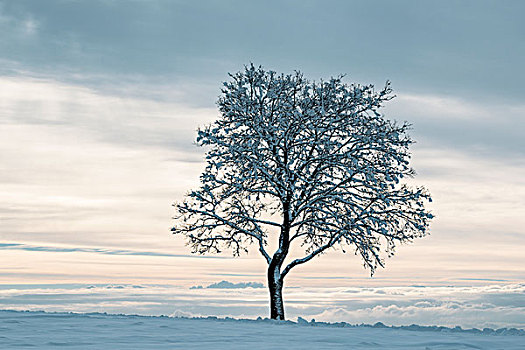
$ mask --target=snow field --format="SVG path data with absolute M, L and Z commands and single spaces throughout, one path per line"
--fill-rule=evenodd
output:
M 455 349 L 520 350 L 525 349 L 525 336 L 522 330 L 506 330 L 498 333 L 463 331 L 451 329 L 433 330 L 429 328 L 413 326 L 409 329 L 363 326 L 351 326 L 347 324 L 314 324 L 301 320 L 297 323 L 293 322 L 278 322 L 266 320 L 237 320 L 233 319 L 152 317 L 129 315 L 83 314 L 33 312 L 0 311 L 0 349 L 58 349 L 240 349 L 426 349 Z

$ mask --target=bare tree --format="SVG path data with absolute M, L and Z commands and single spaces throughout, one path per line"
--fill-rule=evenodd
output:
M 396 244 L 408 242 L 427 234 L 429 223 L 433 215 L 423 207 L 431 195 L 423 188 L 413 188 L 399 182 L 402 178 L 414 176 L 414 171 L 409 165 L 409 147 L 413 142 L 407 134 L 410 124 L 390 121 L 378 112 L 383 103 L 393 98 L 389 82 L 381 91 L 375 91 L 373 86 L 349 85 L 342 82 L 342 77 L 316 82 L 307 81 L 300 72 L 285 75 L 250 65 L 243 71 L 230 75 L 231 80 L 224 83 L 218 103 L 221 115 L 214 123 L 198 130 L 197 144 L 208 147 L 206 156 L 207 166 L 201 177 L 201 187 L 189 193 L 183 201 L 175 204 L 176 211 L 174 233 L 186 236 L 194 254 L 219 253 L 224 249 L 231 249 L 235 257 L 246 251 L 254 243 L 268 264 L 267 274 L 270 299 L 270 318 L 283 320 L 285 316 L 282 294 L 284 278 L 296 266 L 307 262 L 331 248 L 338 248 L 345 252 L 349 249 L 361 256 L 365 266 L 373 273 L 377 266 L 384 267 L 384 257 L 393 255 Z M 295 244 L 303 254 L 296 258 L 287 257 Z M 272 239 L 276 250 L 269 253 L 269 243 Z

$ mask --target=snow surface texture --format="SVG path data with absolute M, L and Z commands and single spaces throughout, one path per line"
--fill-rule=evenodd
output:
M 491 349 L 517 350 L 525 348 L 525 332 L 521 330 L 477 331 L 411 326 L 406 329 L 390 328 L 382 326 L 354 326 L 347 324 L 326 324 L 310 322 L 300 319 L 298 323 L 263 320 L 242 320 L 209 318 L 199 319 L 124 315 L 49 313 L 37 312 L 0 311 L 0 348 L 76 349 L 253 349 L 444 349 Z

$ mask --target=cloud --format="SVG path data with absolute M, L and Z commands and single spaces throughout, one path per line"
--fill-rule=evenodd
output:
M 4 240 L 27 243 L 74 246 L 115 245 L 126 248 L 140 248 L 145 245 L 154 248 L 171 237 L 170 233 L 172 210 L 171 204 L 198 181 L 204 152 L 193 144 L 196 128 L 210 117 L 209 110 L 152 100 L 109 96 L 81 86 L 60 83 L 52 80 L 16 77 L 0 77 L 2 87 L 0 93 L 0 186 L 2 193 L 0 203 Z
M 14 77 L 0 77 L 0 83 L 4 88 L 0 91 L 1 123 L 9 125 L 30 125 L 51 128 L 81 135 L 100 141 L 132 147 L 157 146 L 186 153 L 190 159 L 203 152 L 193 145 L 196 128 L 215 119 L 218 112 L 213 106 L 214 97 L 207 102 L 207 108 L 191 107 L 187 104 L 171 102 L 181 98 L 176 96 L 157 98 L 148 92 L 153 91 L 158 95 L 175 90 L 185 90 L 187 86 L 152 85 L 144 84 L 131 87 L 124 82 L 113 88 L 109 88 L 110 94 L 104 90 L 107 82 L 98 85 L 96 89 L 44 78 Z M 525 112 L 525 105 L 496 102 L 491 104 L 448 95 L 426 95 L 398 91 L 398 97 L 386 105 L 385 113 L 389 117 L 410 121 L 414 127 L 413 133 L 419 147 L 447 148 L 460 149 L 476 157 L 505 158 L 525 162 L 525 144 L 521 136 L 525 131 L 525 120 L 521 117 Z
M 353 324 L 372 324 L 379 322 L 389 325 L 406 325 L 413 324 L 471 328 L 495 328 L 508 327 L 525 328 L 524 312 L 525 284 L 503 284 L 502 285 L 413 287 L 415 286 L 331 288 L 326 287 L 285 289 L 285 304 L 288 319 L 302 318 L 330 322 L 344 321 Z M 138 289 L 136 284 L 125 284 L 27 285 L 0 285 L 0 302 L 3 309 L 87 312 L 99 312 L 153 315 L 194 316 L 245 317 L 249 318 L 266 317 L 268 312 L 268 297 L 266 288 L 216 289 L 189 289 L 181 286 L 141 284 Z
M 13 40 L 20 40 L 24 41 L 28 39 L 32 39 L 37 33 L 40 23 L 29 13 L 20 13 L 18 14 L 8 13 L 5 8 L 4 4 L 0 4 L 0 30 L 2 30 L 4 38 L 6 38 L 6 42 Z
M 244 282 L 234 283 L 225 280 L 215 283 L 213 283 L 205 287 L 198 285 L 200 286 L 193 286 L 189 288 L 192 289 L 204 289 L 202 288 L 211 289 L 233 289 L 256 288 L 262 288 L 266 287 L 261 283 L 255 282 Z
M 189 108 L 179 104 L 155 101 L 150 99 L 130 98 L 100 94 L 99 92 L 81 86 L 66 84 L 44 79 L 12 77 L 0 77 L 0 84 L 4 87 L 0 92 L 0 105 L 2 109 L 0 116 L 0 122 L 5 125 L 31 125 L 43 128 L 47 127 L 68 133 L 72 132 L 97 140 L 132 147 L 156 146 L 185 152 L 189 154 L 198 152 L 193 143 L 197 127 L 213 119 L 216 114 L 215 109 Z
M 387 116 L 402 120 L 406 120 L 413 124 L 412 134 L 418 143 L 415 147 L 439 149 L 461 150 L 476 158 L 499 160 L 504 160 L 509 163 L 525 165 L 525 141 L 522 136 L 525 132 L 525 106 L 522 102 L 512 103 L 492 100 L 486 101 L 480 101 L 452 95 L 436 95 L 416 94 L 398 91 L 398 97 L 386 105 L 385 112 Z
M 380 305 L 369 308 L 350 310 L 339 308 L 331 308 L 313 317 L 317 320 L 329 320 L 338 319 L 350 323 L 367 323 L 372 324 L 378 322 L 382 322 L 388 324 L 398 325 L 419 324 L 431 325 L 431 324 L 452 326 L 461 324 L 464 327 L 482 328 L 489 327 L 498 327 L 502 322 L 506 322 L 523 327 L 523 312 L 525 312 L 525 308 L 521 307 L 499 307 L 489 304 L 477 304 L 450 302 L 445 303 L 433 301 L 423 301 L 408 305 L 403 305 L 391 304 L 386 306 Z M 490 314 L 490 319 L 486 316 Z
M 26 34 L 27 35 L 33 35 L 36 33 L 38 26 L 38 22 L 31 18 L 30 18 L 23 21 L 23 25 L 24 31 Z
M 478 94 L 487 97 L 504 98 L 510 96 L 518 101 L 523 94 L 521 60 L 524 50 L 519 14 L 524 10 L 520 1 L 497 7 L 486 1 L 475 8 L 459 2 L 445 8 L 439 3 L 414 6 L 410 1 L 371 3 L 334 2 L 329 5 L 313 2 L 270 2 L 262 4 L 237 1 L 225 3 L 207 0 L 206 5 L 182 2 L 136 1 L 132 7 L 126 8 L 107 1 L 93 1 L 88 4 L 78 1 L 56 2 L 43 6 L 37 1 L 8 2 L 3 9 L 3 15 L 22 19 L 31 14 L 43 23 L 39 31 L 41 43 L 36 51 L 34 46 L 26 46 L 9 35 L 5 35 L 11 49 L 4 52 L 6 58 L 16 59 L 26 66 L 52 67 L 61 66 L 63 71 L 169 76 L 174 79 L 181 77 L 198 77 L 209 83 L 223 78 L 226 72 L 252 60 L 286 71 L 297 69 L 309 71 L 317 77 L 345 73 L 364 81 L 391 79 L 395 82 L 429 91 Z M 68 50 L 62 42 L 80 46 L 75 50 Z M 285 39 L 282 35 L 283 31 L 289 34 Z M 392 34 L 385 41 L 385 33 Z
M 0 243 L 0 250 L 18 250 L 38 252 L 70 253 L 72 252 L 89 253 L 93 253 L 109 255 L 118 255 L 141 256 L 166 257 L 204 258 L 219 259 L 232 259 L 231 257 L 217 256 L 202 256 L 187 254 L 174 254 L 159 252 L 145 251 L 122 250 L 99 248 L 84 248 L 62 247 L 39 246 L 17 243 Z M 206 288 L 215 288 L 209 286 Z
M 450 326 L 459 325 L 463 327 L 499 327 L 503 321 L 522 329 L 525 320 L 521 315 L 524 310 L 524 284 L 508 284 L 506 285 L 476 286 L 445 286 L 407 287 L 401 286 L 393 287 L 355 288 L 345 291 L 338 289 L 328 289 L 324 292 L 325 300 L 332 300 L 328 303 L 313 302 L 300 305 L 292 304 L 288 299 L 288 304 L 294 307 L 293 313 L 298 315 L 302 313 L 321 321 L 336 320 L 348 322 L 353 324 L 382 322 L 391 325 L 407 325 L 412 323 L 426 325 L 446 325 Z M 297 290 L 295 299 L 304 301 L 314 297 L 316 289 Z M 292 312 L 289 305 L 288 312 Z
M 107 247 L 114 250 L 166 252 L 166 247 L 181 256 L 189 251 L 181 238 L 175 239 L 170 235 L 172 204 L 197 184 L 203 165 L 203 150 L 192 145 L 196 127 L 217 116 L 216 110 L 188 106 L 146 98 L 104 94 L 97 90 L 47 79 L 23 77 L 1 77 L 0 82 L 8 88 L 0 91 L 0 187 L 2 194 L 0 208 L 4 242 L 22 243 L 34 247 Z M 520 211 L 525 193 L 524 174 L 516 156 L 512 161 L 505 157 L 486 157 L 467 151 L 445 137 L 441 148 L 432 142 L 423 141 L 415 145 L 413 164 L 419 173 L 413 183 L 427 186 L 434 197 L 433 210 L 438 215 L 432 227 L 432 235 L 411 247 L 401 247 L 397 256 L 389 261 L 387 269 L 376 276 L 385 278 L 422 279 L 489 278 L 515 281 L 523 261 L 519 247 L 524 238 L 520 231 L 524 224 Z M 449 104 L 457 111 L 449 117 L 451 125 L 458 119 L 470 121 L 486 107 L 446 96 L 410 95 L 395 111 L 387 111 L 388 116 L 417 115 L 415 127 L 425 122 L 421 115 L 426 109 L 436 121 Z M 345 275 L 344 279 L 332 280 L 332 285 L 339 285 L 349 278 L 360 276 L 361 270 L 349 274 L 339 260 L 347 259 L 358 266 L 360 262 L 335 254 L 330 254 L 322 260 L 313 262 L 310 275 L 320 275 L 319 284 L 335 276 Z M 251 263 L 229 272 L 243 274 L 264 271 L 264 267 Z M 41 269 L 39 264 L 32 264 L 31 276 L 41 272 L 44 279 L 52 272 Z M 322 261 L 337 265 L 339 270 L 323 266 Z M 487 120 L 492 123 L 492 113 L 487 113 L 482 117 Z M 435 263 L 443 267 L 439 272 L 432 268 Z M 518 114 L 508 113 L 508 118 L 513 121 Z M 204 272 L 192 267 L 202 277 Z M 478 261 L 475 267 L 468 261 Z M 420 269 L 414 271 L 415 261 Z M 307 276 L 298 270 L 298 276 Z

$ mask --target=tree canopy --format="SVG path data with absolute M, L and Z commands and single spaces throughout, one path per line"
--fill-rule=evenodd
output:
M 361 257 L 364 264 L 373 273 L 378 266 L 384 267 L 384 258 L 393 254 L 397 245 L 426 235 L 433 215 L 424 207 L 431 195 L 422 187 L 410 187 L 403 179 L 412 177 L 416 174 L 409 164 L 410 156 L 409 147 L 413 142 L 407 132 L 411 125 L 390 120 L 380 113 L 380 107 L 393 98 L 390 82 L 377 92 L 372 85 L 345 84 L 342 76 L 319 82 L 308 81 L 300 72 L 285 75 L 250 65 L 240 72 L 230 75 L 230 81 L 225 82 L 218 103 L 220 116 L 215 122 L 198 130 L 197 144 L 207 147 L 206 159 L 207 165 L 200 178 L 201 187 L 188 193 L 184 200 L 175 204 L 176 211 L 174 233 L 185 235 L 194 253 L 219 253 L 228 248 L 237 256 L 255 245 L 268 264 L 268 277 L 271 298 L 273 288 L 282 289 L 283 279 L 293 267 L 306 262 L 332 248 L 354 252 Z M 291 246 L 296 244 L 303 251 L 302 255 L 287 259 Z M 268 251 L 270 239 L 275 241 L 276 251 Z M 277 310 L 273 318 L 284 318 L 284 308 L 281 316 Z

